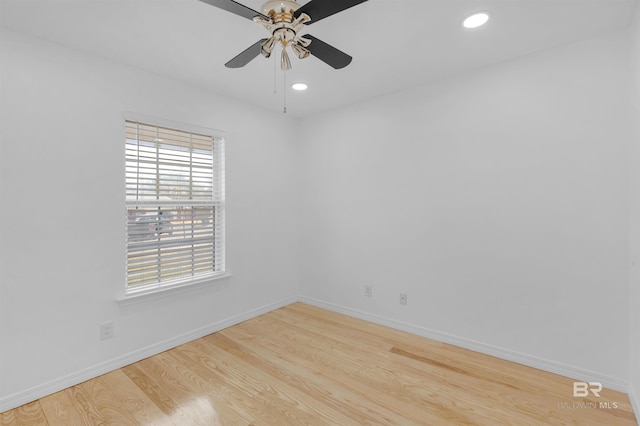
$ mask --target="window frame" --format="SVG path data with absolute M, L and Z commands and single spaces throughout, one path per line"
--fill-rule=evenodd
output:
M 123 180 L 127 181 L 127 141 L 126 130 L 128 122 L 137 123 L 170 130 L 201 135 L 212 138 L 212 175 L 213 183 L 211 200 L 207 202 L 195 201 L 191 204 L 185 200 L 167 203 L 161 200 L 159 191 L 155 202 L 136 202 L 127 199 L 127 185 L 123 184 L 125 198 L 124 202 L 125 218 L 124 282 L 119 288 L 117 299 L 119 303 L 135 302 L 172 294 L 206 285 L 220 283 L 222 279 L 230 277 L 226 264 L 226 242 L 225 215 L 226 211 L 225 182 L 225 141 L 224 132 L 208 128 L 137 114 L 125 113 L 121 122 L 121 129 L 125 131 L 123 149 Z M 129 212 L 132 206 L 140 206 L 145 205 L 168 205 L 197 207 L 204 205 L 211 208 L 215 212 L 215 221 L 212 232 L 213 244 L 212 260 L 215 267 L 212 271 L 197 275 L 185 276 L 165 281 L 157 281 L 137 287 L 129 286 L 129 279 L 128 262 L 130 233 L 127 229 Z

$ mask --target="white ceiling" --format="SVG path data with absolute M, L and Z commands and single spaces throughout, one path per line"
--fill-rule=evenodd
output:
M 287 99 L 289 115 L 305 116 L 361 100 L 408 88 L 450 75 L 565 43 L 621 29 L 628 26 L 636 6 L 636 0 L 371 0 L 307 27 L 306 31 L 353 56 L 355 60 L 345 69 L 335 70 L 313 57 L 301 61 L 291 54 L 293 70 L 287 73 L 287 81 L 305 81 L 311 88 L 302 94 L 288 90 Z M 177 79 L 275 111 L 282 110 L 282 93 L 273 96 L 274 62 L 260 56 L 242 69 L 226 69 L 223 64 L 265 35 L 266 31 L 258 24 L 196 0 L 0 0 L 0 24 L 5 27 Z M 479 10 L 488 11 L 492 18 L 486 26 L 475 30 L 462 29 L 461 22 L 468 14 Z M 262 0 L 239 0 L 257 11 Z M 278 68 L 277 83 L 282 86 L 282 73 Z

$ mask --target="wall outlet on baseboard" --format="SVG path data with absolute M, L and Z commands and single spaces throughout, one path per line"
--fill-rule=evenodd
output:
M 100 338 L 101 340 L 105 340 L 110 339 L 114 337 L 114 325 L 113 321 L 109 321 L 100 324 Z
M 372 297 L 372 285 L 365 285 L 365 296 L 368 297 Z
M 400 293 L 399 299 L 399 303 L 403 305 L 406 305 L 407 303 L 407 294 L 405 293 Z

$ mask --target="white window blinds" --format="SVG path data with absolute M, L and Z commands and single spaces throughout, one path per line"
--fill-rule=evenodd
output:
M 127 291 L 137 291 L 183 284 L 198 278 L 224 274 L 224 140 L 213 136 L 183 131 L 140 122 L 125 121 L 125 134 L 127 231 Z

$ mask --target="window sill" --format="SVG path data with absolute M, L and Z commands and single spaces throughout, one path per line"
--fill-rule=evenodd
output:
M 135 290 L 119 296 L 117 302 L 119 306 L 124 307 L 153 300 L 164 298 L 177 294 L 204 287 L 224 284 L 232 275 L 227 272 L 221 275 L 201 277 L 193 280 L 189 280 L 184 282 L 165 286 L 167 287 L 156 287 L 147 289 Z

